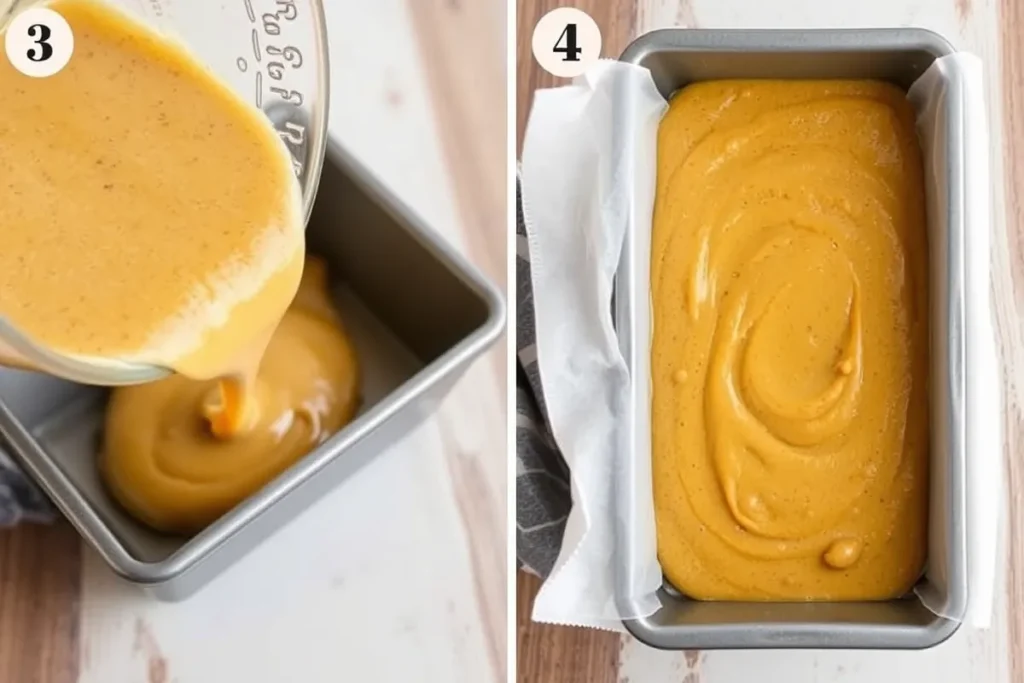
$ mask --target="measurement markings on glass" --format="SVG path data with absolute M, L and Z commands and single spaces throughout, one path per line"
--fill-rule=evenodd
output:
M 256 106 L 268 112 L 278 104 L 290 105 L 291 115 L 282 116 L 277 112 L 271 118 L 275 127 L 291 152 L 294 173 L 299 177 L 305 168 L 306 147 L 305 126 L 302 116 L 298 116 L 306 99 L 300 86 L 296 85 L 291 77 L 297 77 L 304 62 L 303 54 L 298 47 L 288 44 L 282 35 L 287 32 L 287 27 L 298 18 L 298 11 L 294 0 L 275 0 L 268 11 L 257 15 L 252 0 L 243 0 L 247 16 L 251 24 L 253 65 L 244 57 L 238 57 L 236 64 L 240 72 L 246 73 L 252 65 L 254 72 L 254 101 Z

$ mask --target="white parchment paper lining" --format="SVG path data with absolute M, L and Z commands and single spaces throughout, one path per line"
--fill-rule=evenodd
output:
M 650 472 L 649 357 L 650 335 L 649 266 L 651 217 L 654 199 L 657 128 L 666 105 L 645 68 L 604 60 L 570 87 L 538 91 L 525 138 L 522 160 L 523 200 L 531 259 L 540 373 L 553 434 L 571 469 L 573 505 L 556 567 L 537 596 L 532 617 L 537 621 L 621 630 L 621 619 L 646 616 L 658 610 L 661 573 L 657 560 Z M 964 262 L 966 340 L 964 345 L 967 476 L 966 518 L 968 606 L 965 622 L 987 628 L 991 617 L 999 520 L 1003 502 L 1002 453 L 1002 391 L 992 311 L 990 253 L 991 236 L 988 143 L 980 60 L 964 52 L 938 59 L 909 91 L 925 156 L 926 180 L 943 183 L 948 154 L 943 115 L 950 98 L 959 98 L 965 142 L 963 189 L 966 200 Z M 635 374 L 630 376 L 616 340 L 610 309 L 613 282 L 624 242 L 630 240 Z M 929 193 L 928 223 L 947 219 L 943 193 Z M 616 506 L 614 487 L 625 481 L 634 487 L 633 508 L 626 511 Z M 616 590 L 618 552 L 628 554 L 628 580 Z M 617 548 L 615 527 L 632 524 L 633 543 Z M 942 599 L 922 590 L 923 604 L 945 617 Z M 627 477 L 617 457 L 624 452 L 634 459 Z M 632 124 L 626 132 L 612 122 L 624 114 Z M 648 229 L 625 230 L 628 223 Z

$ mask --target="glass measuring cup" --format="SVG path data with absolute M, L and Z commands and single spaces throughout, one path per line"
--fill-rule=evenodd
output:
M 329 100 L 329 70 L 326 28 L 322 0 L 229 0 L 221 3 L 208 0 L 101 0 L 137 18 L 164 35 L 187 47 L 214 75 L 267 115 L 290 152 L 293 168 L 302 190 L 304 218 L 308 223 L 320 176 L 325 151 Z M 151 365 L 94 358 L 70 357 L 41 347 L 0 317 L 0 359 L 11 365 L 30 368 L 81 383 L 112 386 L 148 382 L 168 375 L 169 369 Z M 22 9 L 49 4 L 45 0 L 0 0 L 0 29 Z

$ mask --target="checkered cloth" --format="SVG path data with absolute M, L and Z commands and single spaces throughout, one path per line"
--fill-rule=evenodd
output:
M 522 208 L 521 187 L 517 182 L 517 256 L 516 260 L 517 312 L 516 438 L 517 558 L 520 567 L 546 578 L 551 571 L 558 556 L 566 522 L 571 506 L 569 470 L 556 445 L 549 426 L 541 385 L 537 361 L 533 298 L 528 245 Z
M 10 527 L 22 522 L 51 522 L 55 513 L 51 504 L 46 497 L 10 459 L 0 445 L 0 527 Z

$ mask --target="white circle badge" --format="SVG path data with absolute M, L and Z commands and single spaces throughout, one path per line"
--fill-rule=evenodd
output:
M 601 32 L 596 22 L 584 11 L 574 8 L 565 7 L 552 10 L 541 18 L 534 30 L 532 40 L 532 49 L 536 60 L 544 70 L 558 77 L 573 78 L 582 74 L 600 59 L 602 43 Z
M 11 63 L 19 72 L 30 77 L 43 78 L 54 75 L 64 68 L 70 59 L 74 48 L 74 41 L 72 31 L 66 20 L 57 12 L 51 9 L 39 7 L 25 10 L 15 17 L 8 26 L 5 35 L 5 49 L 7 57 Z

